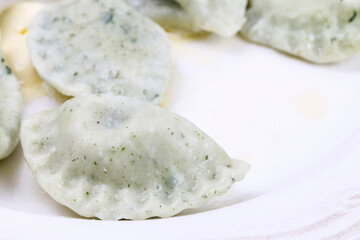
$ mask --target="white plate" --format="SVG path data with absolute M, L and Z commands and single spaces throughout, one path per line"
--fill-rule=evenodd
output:
M 266 239 L 355 239 L 360 233 L 360 56 L 344 63 L 322 66 L 310 64 L 279 53 L 270 49 L 246 42 L 240 38 L 224 39 L 212 36 L 195 39 L 183 39 L 171 34 L 174 52 L 174 75 L 163 106 L 188 118 L 215 139 L 234 158 L 246 160 L 252 165 L 252 170 L 243 182 L 238 183 L 225 195 L 210 201 L 200 209 L 186 211 L 173 218 L 142 221 L 124 221 L 112 222 L 83 219 L 55 202 L 38 187 L 24 161 L 20 146 L 10 158 L 0 162 L 0 239 L 22 239 L 30 236 L 34 239 L 64 239 L 69 237 L 87 239 L 247 239 L 255 240 Z M 26 81 L 23 86 L 28 102 L 25 111 L 25 116 L 44 109 L 52 108 L 59 104 L 51 95 L 30 97 Z M 22 30 L 20 24 L 14 31 Z M 11 48 L 10 42 L 5 48 Z M 28 57 L 25 51 L 23 59 Z

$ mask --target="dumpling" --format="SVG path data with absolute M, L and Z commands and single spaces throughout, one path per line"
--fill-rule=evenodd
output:
M 0 49 L 0 160 L 5 158 L 11 154 L 17 145 L 19 140 L 20 123 L 22 116 L 23 104 L 22 95 L 19 82 L 18 81 L 5 61 L 3 54 Z
M 125 0 L 130 4 L 137 8 L 140 11 L 154 20 L 167 29 L 174 30 L 179 30 L 185 32 L 195 32 L 204 31 L 213 32 L 224 37 L 232 37 L 240 30 L 245 21 L 245 11 L 247 3 L 247 0 L 224 0 L 220 1 L 216 0 L 164 0 Z
M 356 0 L 304 0 L 300 1 L 296 0 L 251 0 L 250 5 L 251 6 L 247 13 L 247 23 L 243 26 L 242 34 L 246 37 L 251 40 L 300 57 L 312 62 L 319 63 L 328 63 L 341 61 L 349 58 L 355 55 L 360 49 L 360 20 L 358 15 L 360 12 L 360 1 Z
M 176 214 L 185 209 L 198 207 L 210 198 L 224 193 L 236 182 L 242 179 L 250 167 L 245 163 L 232 160 L 217 143 L 186 119 L 159 107 L 148 103 L 121 96 L 90 95 L 69 100 L 57 109 L 36 114 L 25 120 L 22 125 L 21 140 L 26 161 L 40 186 L 58 202 L 70 208 L 82 216 L 109 220 L 128 219 L 144 219 L 152 217 L 168 217 Z
M 243 25 L 245 21 L 245 12 L 247 4 L 247 0 L 221 0 L 223 1 L 215 0 L 177 0 L 179 3 L 189 15 L 196 26 L 203 30 L 216 33 L 224 37 L 231 37 L 235 35 L 239 32 Z
M 173 31 L 178 32 L 184 34 L 189 34 L 199 32 L 202 30 L 195 25 L 189 16 L 182 8 L 178 3 L 172 0 L 126 0 L 129 4 L 136 8 L 138 11 L 147 16 L 159 24 L 165 29 L 169 31 Z
M 163 29 L 149 19 L 138 12 L 122 0 L 105 0 L 99 1 L 77 0 L 64 0 L 45 7 L 34 19 L 29 27 L 28 44 L 32 62 L 42 78 L 62 93 L 69 96 L 79 96 L 93 93 L 115 95 L 123 95 L 158 104 L 162 101 L 163 96 L 170 78 L 172 65 L 170 43 Z

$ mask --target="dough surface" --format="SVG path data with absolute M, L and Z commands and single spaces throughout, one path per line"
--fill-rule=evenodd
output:
M 360 7 L 360 1 L 356 0 L 345 0 L 341 1 L 337 0 L 304 0 L 300 1 L 296 0 L 252 0 L 250 3 L 250 8 L 247 13 L 247 21 L 242 30 L 242 34 L 252 41 L 260 43 L 316 63 L 328 63 L 341 61 L 353 57 L 360 49 Z
M 144 14 L 148 16 L 168 30 L 177 31 L 187 34 L 194 32 L 206 31 L 215 33 L 223 37 L 232 37 L 238 33 L 245 21 L 245 11 L 248 0 L 175 0 L 125 0 Z
M 26 161 L 40 186 L 57 201 L 83 216 L 110 220 L 127 219 L 146 219 L 152 217 L 170 217 L 185 209 L 198 207 L 210 198 L 223 194 L 236 182 L 242 180 L 250 167 L 245 163 L 232 160 L 216 142 L 187 120 L 166 110 L 151 104 L 120 96 L 90 95 L 85 97 L 79 97 L 68 101 L 57 109 L 36 114 L 25 120 L 21 132 L 21 139 Z
M 21 92 L 20 85 L 18 81 L 5 61 L 4 56 L 0 49 L 0 160 L 5 158 L 9 156 L 14 150 L 18 143 L 19 139 L 20 124 L 22 116 L 23 106 L 22 94 Z
M 164 31 L 155 23 L 141 14 L 122 0 L 64 0 L 46 6 L 34 19 L 29 27 L 28 44 L 32 62 L 42 78 L 63 94 L 69 96 L 76 96 L 87 95 L 92 93 L 127 96 L 157 104 L 161 102 L 171 76 L 172 61 L 169 41 Z

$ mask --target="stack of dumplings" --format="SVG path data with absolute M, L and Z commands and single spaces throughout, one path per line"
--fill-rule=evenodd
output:
M 35 114 L 24 120 L 20 129 L 23 106 L 20 86 L 0 51 L 0 160 L 8 157 L 14 150 L 19 140 L 19 132 L 26 162 L 38 183 L 53 199 L 82 216 L 110 220 L 128 219 L 139 220 L 154 217 L 172 217 L 187 208 L 197 208 L 211 198 L 222 195 L 235 183 L 242 180 L 251 168 L 246 162 L 231 159 L 217 143 L 188 120 L 158 106 L 162 102 L 171 76 L 172 62 L 170 43 L 164 29 L 182 34 L 192 34 L 210 32 L 222 37 L 232 37 L 239 33 L 248 39 L 315 63 L 332 63 L 352 58 L 360 49 L 360 2 L 356 0 L 286 0 L 191 0 L 61 0 L 46 6 L 37 14 L 28 28 L 28 43 L 32 63 L 44 81 L 66 96 L 75 97 L 56 109 Z
M 75 97 L 56 109 L 35 114 L 24 120 L 21 130 L 21 141 L 26 161 L 39 185 L 54 199 L 82 216 L 108 220 L 131 219 L 137 220 L 155 217 L 170 217 L 188 208 L 197 208 L 210 198 L 224 194 L 234 183 L 243 179 L 249 169 L 249 165 L 241 161 L 232 160 L 216 142 L 187 120 L 158 106 L 162 100 L 171 75 L 171 51 L 169 41 L 164 30 L 151 20 L 123 1 L 117 0 L 63 0 L 47 6 L 35 16 L 28 29 L 28 43 L 32 63 L 44 80 L 63 94 Z M 245 6 L 244 1 L 224 1 L 224 6 L 235 13 L 225 16 L 225 8 L 213 8 L 219 4 L 215 1 L 193 3 L 179 0 L 185 10 L 178 14 L 179 18 L 191 16 L 191 24 L 197 29 L 212 31 L 228 36 L 236 34 L 242 25 Z M 218 18 L 209 23 L 203 20 L 214 13 Z M 195 14 L 192 9 L 204 10 L 202 15 Z

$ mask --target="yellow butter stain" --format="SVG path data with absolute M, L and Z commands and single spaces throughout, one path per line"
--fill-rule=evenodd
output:
M 184 81 L 185 79 L 176 68 L 177 67 L 173 66 L 172 76 L 168 86 L 165 92 L 163 102 L 159 105 L 164 108 L 171 109 L 171 108 L 178 97 L 180 89 L 181 81 Z
M 23 31 L 22 29 L 20 33 L 23 35 L 27 33 L 27 28 L 24 28 Z
M 216 58 L 216 57 L 212 52 L 204 50 L 193 45 L 197 41 L 201 41 L 209 37 L 209 34 L 198 35 L 194 36 L 188 36 L 186 37 L 168 33 L 168 36 L 170 40 L 174 57 L 176 59 L 189 58 L 195 62 L 198 67 L 206 67 L 210 65 Z
M 297 112 L 306 118 L 313 120 L 319 120 L 323 119 L 326 115 L 326 97 L 322 95 L 315 91 L 312 91 L 293 98 L 293 101 Z
M 68 99 L 54 90 L 50 91 L 48 87 L 45 86 L 43 81 L 31 63 L 29 51 L 26 41 L 27 39 L 27 28 L 33 18 L 43 7 L 43 5 L 38 3 L 32 3 L 29 2 L 25 3 L 21 3 L 13 5 L 3 12 L 0 18 L 0 26 L 2 34 L 2 40 L 1 44 L 7 62 L 16 76 L 20 81 L 23 93 L 25 104 L 44 96 L 49 95 L 55 97 L 58 101 L 62 102 Z

